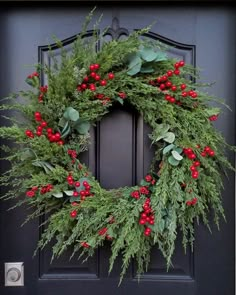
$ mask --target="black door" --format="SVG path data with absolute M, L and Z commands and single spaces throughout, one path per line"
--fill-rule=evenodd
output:
M 222 222 L 220 232 L 214 227 L 211 235 L 203 225 L 196 226 L 196 240 L 193 254 L 189 249 L 185 255 L 178 239 L 172 268 L 166 273 L 165 262 L 156 249 L 153 250 L 149 271 L 138 282 L 135 276 L 135 265 L 131 264 L 123 284 L 118 288 L 120 265 L 119 258 L 112 273 L 108 277 L 109 246 L 98 250 L 94 258 L 83 264 L 79 263 L 76 259 L 69 261 L 69 254 L 50 264 L 50 248 L 40 252 L 37 257 L 32 258 L 40 233 L 37 220 L 20 227 L 27 213 L 23 207 L 9 212 L 10 202 L 0 202 L 0 295 L 22 295 L 106 294 L 153 294 L 168 295 L 172 294 L 191 295 L 234 295 L 234 289 L 234 176 L 232 172 L 226 182 L 223 194 L 227 223 Z M 169 54 L 196 65 L 203 69 L 203 79 L 208 82 L 217 81 L 216 85 L 211 88 L 212 93 L 224 98 L 231 107 L 235 111 L 235 44 L 234 11 L 228 7 L 211 8 L 196 6 L 187 7 L 181 4 L 173 6 L 148 3 L 144 6 L 139 4 L 123 6 L 114 2 L 114 4 L 99 4 L 95 14 L 103 13 L 101 28 L 111 27 L 111 38 L 123 37 L 132 31 L 156 22 L 147 36 L 170 45 Z M 18 7 L 2 9 L 0 13 L 1 35 L 0 58 L 1 69 L 0 74 L 0 97 L 6 96 L 10 92 L 26 88 L 24 78 L 29 73 L 29 68 L 23 66 L 40 62 L 45 63 L 50 62 L 46 45 L 52 43 L 53 34 L 62 40 L 67 39 L 65 43 L 68 49 L 73 42 L 73 36 L 80 32 L 84 18 L 94 6 L 83 3 L 75 5 L 70 4 L 62 6 L 58 5 L 45 8 L 44 2 L 33 7 Z M 90 150 L 83 158 L 104 187 L 111 188 L 128 185 L 133 185 L 140 180 L 147 171 L 152 155 L 147 135 L 149 130 L 143 123 L 142 118 L 130 109 L 116 109 L 104 118 L 94 134 Z M 24 262 L 25 270 L 25 287 L 4 287 L 4 262 L 19 262 Z M 234 112 L 225 111 L 216 123 L 216 127 L 220 129 L 230 144 L 234 143 L 235 135 Z M 1 166 L 1 172 L 5 170 L 8 164 L 4 162 Z M 229 154 L 230 159 L 233 164 L 233 155 Z M 59 53 L 55 50 L 55 57 Z

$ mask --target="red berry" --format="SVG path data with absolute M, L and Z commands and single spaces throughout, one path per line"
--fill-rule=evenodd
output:
M 162 85 L 161 83 L 159 88 L 162 90 L 166 89 L 165 88 L 165 84 L 162 83 Z
M 193 179 L 197 179 L 199 175 L 199 172 L 198 171 L 194 171 L 193 173 L 192 171 L 192 177 Z
M 95 78 L 97 74 L 95 72 L 91 72 L 90 76 L 93 78 Z
M 86 181 L 83 181 L 83 186 L 88 186 L 90 184 Z
M 96 88 L 95 84 L 91 84 L 90 83 L 89 88 L 91 91 L 95 91 L 96 89 Z
M 170 95 L 166 94 L 165 96 L 165 100 L 170 101 L 171 97 Z
M 205 152 L 209 153 L 211 150 L 212 149 L 208 146 L 207 145 L 204 149 Z
M 42 132 L 41 131 L 37 131 L 36 134 L 37 136 L 41 136 L 42 134 Z
M 192 201 L 186 201 L 186 205 L 189 206 L 193 205 L 192 204 Z
M 89 71 L 94 71 L 95 69 L 94 65 L 92 65 L 94 64 L 90 65 L 89 69 L 91 70 Z
M 175 75 L 179 75 L 180 73 L 180 72 L 177 68 L 175 71 L 174 69 L 174 73 Z
M 80 182 L 76 181 L 78 182 L 75 182 L 75 186 L 78 187 L 80 186 Z
M 107 85 L 107 81 L 105 80 L 101 80 L 100 83 L 101 86 L 106 86 Z
M 83 190 L 80 191 L 80 196 L 85 196 L 86 194 L 87 193 Z
M 173 97 L 171 97 L 169 101 L 171 102 L 169 103 L 175 103 L 176 101 L 177 100 Z
M 32 133 L 32 131 L 28 130 L 26 130 L 25 133 L 28 137 L 30 137 Z
M 195 205 L 197 203 L 198 199 L 196 197 L 194 198 L 193 199 L 191 202 L 192 205 Z
M 164 82 L 166 82 L 168 78 L 168 77 L 164 75 L 164 76 L 161 77 L 161 81 Z
M 46 121 L 42 121 L 41 124 L 41 125 L 43 128 L 47 126 L 47 122 Z
M 113 73 L 109 73 L 108 75 L 108 79 L 112 80 L 113 78 L 114 80 L 115 75 Z
M 56 143 L 59 145 L 63 145 L 64 144 L 63 140 L 60 140 Z
M 141 213 L 141 216 L 144 220 L 147 216 L 146 213 Z
M 74 210 L 70 212 L 70 215 L 73 219 L 74 218 L 77 216 L 77 212 L 78 211 Z
M 207 153 L 206 155 L 206 152 L 201 152 L 201 156 L 204 157 L 206 157 Z
M 179 66 L 182 67 L 186 64 L 185 63 L 183 60 L 179 62 Z
M 89 80 L 89 77 L 87 76 L 86 77 L 85 76 L 83 80 L 86 84 Z
M 196 156 L 194 153 L 192 153 L 188 155 L 188 158 L 193 160 L 194 158 L 195 160 Z
M 151 182 L 152 180 L 152 176 L 151 175 L 147 175 L 146 174 L 145 179 L 147 182 Z
M 72 202 L 71 205 L 73 206 L 77 206 L 79 204 L 76 202 Z
M 55 140 L 58 141 L 62 138 L 61 137 L 60 133 L 57 132 L 55 135 Z
M 97 70 L 101 67 L 99 66 L 101 65 L 97 64 L 92 65 L 94 66 L 94 70 Z
M 196 167 L 200 166 L 200 162 L 199 161 L 195 161 L 194 163 L 193 161 L 193 165 Z
M 158 84 L 160 84 L 162 82 L 162 78 L 160 77 L 159 77 L 156 79 Z
M 52 133 L 53 132 L 52 128 L 47 128 L 47 133 Z
M 195 91 L 191 90 L 188 92 L 189 96 L 192 96 L 194 92 Z
M 140 219 L 139 222 L 139 224 L 144 225 L 146 222 L 146 220 L 144 219 Z
M 174 66 L 177 70 L 180 66 L 178 62 L 177 61 L 174 65 Z
M 154 223 L 154 220 L 150 220 L 149 223 L 149 224 L 154 225 L 155 221 Z
M 181 95 L 183 96 L 181 97 L 187 97 L 188 95 L 189 94 L 185 91 L 183 91 Z
M 80 88 L 81 87 L 84 91 L 87 87 L 87 86 L 85 83 L 81 84 Z
M 168 81 L 165 83 L 166 87 L 171 87 L 172 86 L 172 82 Z
M 184 90 L 186 88 L 186 84 L 181 84 L 180 86 L 181 90 Z
M 168 70 L 170 71 L 167 71 L 167 76 L 170 77 L 173 75 L 173 71 L 172 70 Z
M 193 98 L 197 98 L 198 96 L 199 95 L 195 92 L 190 96 Z
M 97 75 L 93 78 L 97 81 L 99 81 L 101 77 L 99 76 L 101 75 L 95 74 Z
M 80 194 L 76 191 L 74 191 L 73 194 L 74 197 L 76 197 Z
M 43 128 L 42 126 L 38 126 L 37 129 L 37 131 L 42 132 Z
M 191 167 L 190 165 L 190 169 L 193 173 L 193 171 L 196 171 L 196 167 L 192 165 Z
M 208 154 L 210 154 L 208 155 L 212 157 L 215 156 L 215 153 L 212 149 Z
M 171 88 L 172 91 L 176 91 L 177 90 L 177 86 L 173 85 Z

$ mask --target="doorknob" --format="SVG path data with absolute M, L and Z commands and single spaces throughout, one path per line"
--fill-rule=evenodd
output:
M 23 262 L 17 262 L 15 263 L 5 263 L 5 286 L 23 286 L 24 284 L 24 269 Z

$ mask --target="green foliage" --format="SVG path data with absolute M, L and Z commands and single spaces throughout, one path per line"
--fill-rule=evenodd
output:
M 140 37 L 148 28 L 133 33 L 125 40 L 107 42 L 95 32 L 90 39 L 84 38 L 92 13 L 84 23 L 84 29 L 75 41 L 72 54 L 67 54 L 60 41 L 56 41 L 61 51 L 61 63 L 53 57 L 52 67 L 41 68 L 41 72 L 48 75 L 48 88 L 43 95 L 42 103 L 37 102 L 40 91 L 39 77 L 25 80 L 34 89 L 11 95 L 7 100 L 2 100 L 1 110 L 4 117 L 10 121 L 10 126 L 0 128 L 0 137 L 9 140 L 13 147 L 1 146 L 4 153 L 3 159 L 11 162 L 11 168 L 0 177 L 1 185 L 7 187 L 8 191 L 2 198 L 18 198 L 37 187 L 34 196 L 16 200 L 16 207 L 26 203 L 35 210 L 27 219 L 28 220 L 49 212 L 48 221 L 38 247 L 43 248 L 56 237 L 53 248 L 53 258 L 61 255 L 68 247 L 74 246 L 74 254 L 92 256 L 96 248 L 101 247 L 108 238 L 111 248 L 110 266 L 111 270 L 118 255 L 122 256 L 123 261 L 121 275 L 121 281 L 132 259 L 136 259 L 139 275 L 146 270 L 151 259 L 150 252 L 153 246 L 157 246 L 164 256 L 169 268 L 174 251 L 177 234 L 182 231 L 184 248 L 194 243 L 194 221 L 201 221 L 209 227 L 208 210 L 213 209 L 215 223 L 219 226 L 220 219 L 224 214 L 221 197 L 221 191 L 223 187 L 221 173 L 224 168 L 234 169 L 224 154 L 227 148 L 235 151 L 235 147 L 230 147 L 209 119 L 210 116 L 220 114 L 220 108 L 211 107 L 209 101 L 217 99 L 201 91 L 199 87 L 207 85 L 197 85 L 185 77 L 198 77 L 198 71 L 189 64 L 181 68 L 181 74 L 170 76 L 171 83 L 179 88 L 183 82 L 188 90 L 196 89 L 198 96 L 194 99 L 190 96 L 183 98 L 180 90 L 173 93 L 178 103 L 171 103 L 165 99 L 166 94 L 172 94 L 170 90 L 161 91 L 157 83 L 151 84 L 158 77 L 165 75 L 168 70 L 174 70 L 175 59 L 168 57 L 159 44 L 148 44 Z M 154 184 L 144 178 L 138 186 L 107 190 L 103 189 L 99 183 L 79 160 L 81 153 L 89 148 L 89 130 L 109 112 L 111 106 L 117 102 L 131 105 L 142 115 L 144 120 L 152 129 L 150 136 L 156 151 L 150 171 Z M 139 191 L 141 186 L 149 190 L 150 205 L 153 211 L 154 224 L 145 224 L 152 230 L 149 236 L 144 236 L 144 226 L 138 223 L 147 196 L 140 192 L 140 199 L 131 198 L 132 191 Z M 90 90 L 88 86 L 82 92 L 78 88 L 90 74 L 89 65 L 99 64 L 100 68 L 95 72 L 108 81 L 105 87 L 96 82 L 96 90 Z M 35 112 L 39 112 L 52 130 L 61 134 L 62 144 L 50 141 L 45 128 L 40 136 L 36 135 L 37 126 L 41 124 L 34 119 Z M 184 152 L 184 148 L 190 148 L 200 162 L 198 179 L 193 179 L 189 168 L 193 163 Z M 214 156 L 202 157 L 201 153 L 206 145 L 216 152 Z M 6 115 L 4 111 L 21 113 L 21 120 Z M 82 192 L 86 191 L 86 182 L 90 186 L 90 195 L 84 198 Z M 68 179 L 71 175 L 74 182 L 80 182 L 80 186 L 70 185 Z M 103 41 L 101 50 L 96 52 L 95 48 L 98 41 Z M 34 133 L 34 138 L 25 136 L 26 128 Z M 190 206 L 186 204 L 196 198 L 196 203 Z M 114 79 L 107 79 L 109 73 L 114 73 Z M 99 233 L 104 227 L 107 231 L 104 235 Z M 50 183 L 51 188 L 42 192 Z M 74 157 L 68 152 L 74 150 Z

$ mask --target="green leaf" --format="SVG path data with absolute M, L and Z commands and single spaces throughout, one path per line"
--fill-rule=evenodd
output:
M 74 129 L 76 129 L 76 131 L 82 135 L 83 135 L 88 133 L 90 128 L 90 123 L 88 121 L 78 120 L 78 124 L 76 121 L 76 126 L 75 124 Z
M 135 75 L 136 74 L 140 71 L 142 63 L 142 62 L 141 58 L 137 55 L 135 53 L 131 59 L 129 64 L 127 74 L 131 76 Z
M 58 193 L 53 193 L 52 195 L 57 198 L 62 198 L 63 197 L 63 193 L 61 192 L 56 192 Z
M 32 160 L 32 165 L 38 167 L 42 167 L 45 171 L 48 175 L 49 174 L 51 170 L 52 171 L 54 169 L 52 165 L 45 161 L 34 160 L 33 162 Z
M 164 61 L 168 59 L 167 56 L 167 54 L 163 52 L 159 52 L 158 51 L 157 56 L 155 60 L 156 62 L 160 61 Z
M 177 147 L 173 149 L 175 151 L 180 154 L 183 152 L 183 149 L 179 147 Z
M 149 47 L 145 47 L 141 50 L 140 54 L 141 52 L 141 56 L 145 61 L 149 62 L 152 61 L 156 59 L 158 55 L 159 54 L 152 49 L 154 48 Z
M 172 153 L 171 151 L 172 155 L 176 160 L 180 161 L 184 158 L 176 151 L 172 151 Z
M 171 144 L 167 146 L 163 149 L 163 155 L 164 155 L 172 150 L 175 146 L 174 144 Z
M 173 166 L 175 166 L 179 165 L 179 161 L 177 160 L 172 156 L 171 155 L 168 159 L 168 162 Z
M 64 128 L 67 122 L 68 122 L 63 116 L 59 121 L 58 126 Z
M 154 70 L 151 65 L 145 64 L 147 65 L 142 65 L 140 72 L 143 73 L 150 73 L 154 72 Z
M 66 111 L 64 112 L 63 116 L 66 120 L 70 120 L 75 122 L 76 121 L 79 119 L 79 112 L 75 110 L 75 109 L 71 107 L 67 107 Z
M 163 138 L 163 140 L 169 143 L 173 143 L 175 139 L 175 134 L 172 132 L 167 132 Z
M 64 138 L 70 133 L 71 129 L 71 128 L 68 121 L 67 121 L 62 131 L 61 132 L 61 138 L 63 139 Z
M 119 103 L 123 105 L 124 104 L 124 100 L 119 97 L 114 97 L 114 100 L 118 101 Z
M 64 191 L 64 193 L 68 196 L 73 196 L 73 192 L 75 191 Z
M 21 153 L 20 157 L 21 161 L 25 161 L 26 160 L 35 158 L 35 153 L 30 149 L 26 149 Z
M 33 82 L 32 78 L 26 78 L 25 81 L 28 85 L 33 86 Z

